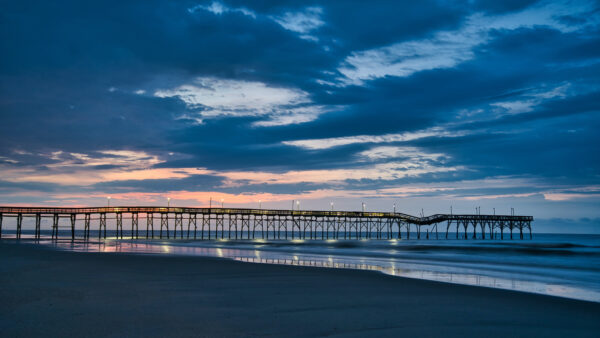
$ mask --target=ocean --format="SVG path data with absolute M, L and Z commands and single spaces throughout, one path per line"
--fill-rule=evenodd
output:
M 157 255 L 179 255 L 217 257 L 252 263 L 297 265 L 330 268 L 371 270 L 395 276 L 504 289 L 591 301 L 600 303 L 600 235 L 546 234 L 534 234 L 533 239 L 494 240 L 470 239 L 434 239 L 415 239 L 417 234 L 411 235 L 411 239 L 369 240 L 262 240 L 237 240 L 225 239 L 213 240 L 161 239 L 119 239 L 112 237 L 102 240 L 92 237 L 89 241 L 64 239 L 52 240 L 45 236 L 40 240 L 33 240 L 30 231 L 24 231 L 23 241 L 34 241 L 42 245 L 64 250 L 83 252 L 112 252 Z M 15 237 L 5 233 L 2 237 Z M 114 230 L 108 233 L 114 237 Z

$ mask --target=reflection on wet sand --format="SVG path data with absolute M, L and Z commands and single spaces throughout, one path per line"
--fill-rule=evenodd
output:
M 277 264 L 342 269 L 352 269 L 376 271 L 395 276 L 486 287 L 505 289 L 558 296 L 600 302 L 600 291 L 548 281 L 527 280 L 524 275 L 514 274 L 506 274 L 500 277 L 487 275 L 481 270 L 451 267 L 438 264 L 434 268 L 431 262 L 409 262 L 396 259 L 341 255 L 335 250 L 330 254 L 317 253 L 304 251 L 300 248 L 284 249 L 272 251 L 272 247 L 264 247 L 269 243 L 262 241 L 239 246 L 231 243 L 224 247 L 225 243 L 207 243 L 200 245 L 193 242 L 188 243 L 164 241 L 150 241 L 146 242 L 126 241 L 115 239 L 108 239 L 104 241 L 91 242 L 83 241 L 40 241 L 39 243 L 52 246 L 58 249 L 87 252 L 150 254 L 162 254 L 227 258 L 242 262 L 268 264 Z

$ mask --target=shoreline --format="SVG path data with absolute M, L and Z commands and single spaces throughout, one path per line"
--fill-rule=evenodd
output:
M 266 264 L 299 265 L 377 271 L 393 276 L 517 291 L 591 301 L 600 303 L 600 291 L 596 279 L 588 275 L 582 279 L 566 278 L 562 275 L 568 269 L 581 273 L 590 273 L 587 269 L 595 264 L 591 261 L 583 268 L 583 262 L 563 261 L 560 267 L 554 259 L 546 260 L 545 265 L 529 260 L 523 261 L 521 256 L 502 256 L 500 262 L 489 259 L 475 259 L 459 250 L 489 250 L 490 243 L 480 242 L 477 246 L 442 243 L 417 242 L 413 244 L 399 242 L 395 240 L 363 243 L 350 241 L 317 242 L 279 241 L 246 241 L 226 240 L 199 242 L 162 239 L 135 241 L 114 239 L 100 242 L 78 241 L 40 241 L 39 243 L 56 249 L 83 252 L 100 252 L 149 253 L 205 257 L 220 257 L 239 261 Z M 410 248 L 402 255 L 390 255 L 386 250 L 406 250 Z M 426 254 L 407 256 L 406 253 L 422 250 L 426 248 Z M 440 255 L 438 249 L 448 253 L 448 247 L 455 251 L 452 256 Z M 509 247 L 503 244 L 496 251 L 506 252 Z M 539 248 L 542 243 L 526 244 Z M 550 244 L 549 248 L 556 251 L 554 245 Z M 522 244 L 516 242 L 516 247 L 521 248 Z M 516 251 L 513 246 L 508 252 Z M 575 263 L 580 266 L 565 265 Z M 385 250 L 381 250 L 382 244 Z
M 204 257 L 113 253 L 83 253 L 62 251 L 30 244 L 0 243 L 0 309 L 0 322 L 6 336 L 60 336 L 69 335 L 92 336 L 130 335 L 159 336 L 307 336 L 324 335 L 363 336 L 367 335 L 390 336 L 405 334 L 424 336 L 508 336 L 595 336 L 600 329 L 600 304 L 544 295 L 399 277 L 368 271 L 267 264 L 249 264 L 226 259 Z

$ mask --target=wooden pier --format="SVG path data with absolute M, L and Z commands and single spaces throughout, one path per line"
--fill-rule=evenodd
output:
M 21 239 L 24 218 L 35 220 L 34 238 L 41 239 L 42 219 L 50 219 L 51 238 L 58 239 L 60 219 L 68 219 L 70 234 L 67 238 L 76 239 L 76 229 L 84 230 L 81 239 L 89 239 L 93 230 L 99 239 L 107 238 L 107 221 L 114 221 L 117 238 L 124 238 L 124 226 L 127 233 L 126 237 L 134 239 L 145 238 L 171 238 L 208 240 L 213 239 L 388 239 L 396 238 L 401 239 L 404 231 L 406 239 L 410 239 L 412 226 L 417 239 L 434 237 L 447 239 L 455 234 L 450 232 L 451 228 L 456 230 L 456 238 L 489 239 L 497 238 L 502 239 L 508 238 L 513 239 L 513 233 L 516 229 L 520 239 L 524 239 L 524 231 L 528 231 L 530 239 L 532 235 L 531 228 L 532 216 L 464 214 L 436 214 L 424 217 L 417 217 L 402 213 L 383 212 L 327 211 L 225 208 L 133 207 L 93 207 L 71 208 L 35 207 L 0 207 L 0 239 L 2 235 L 2 227 L 8 218 L 16 219 L 16 238 Z M 438 224 L 446 225 L 445 233 L 439 234 Z

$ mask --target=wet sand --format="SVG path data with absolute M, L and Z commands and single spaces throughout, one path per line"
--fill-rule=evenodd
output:
M 600 304 L 547 296 L 394 277 L 374 272 L 242 263 L 228 260 L 194 257 L 62 252 L 27 244 L 14 244 L 0 241 L 0 336 L 5 337 L 117 337 L 130 336 L 221 337 L 265 336 L 280 337 L 300 336 L 407 337 L 532 337 L 598 337 L 600 333 Z

